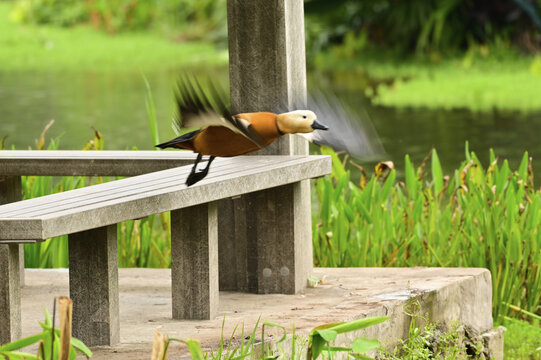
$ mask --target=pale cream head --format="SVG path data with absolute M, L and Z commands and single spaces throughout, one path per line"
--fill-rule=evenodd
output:
M 277 124 L 280 130 L 285 133 L 309 133 L 314 131 L 313 125 L 316 120 L 316 116 L 314 112 L 307 110 L 297 110 L 289 112 L 280 114 L 277 117 Z

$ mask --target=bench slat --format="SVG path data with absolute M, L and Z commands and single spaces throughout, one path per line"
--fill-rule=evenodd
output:
M 75 211 L 86 210 L 90 210 L 96 207 L 102 207 L 141 198 L 145 198 L 151 195 L 159 195 L 169 193 L 175 191 L 180 191 L 187 188 L 184 184 L 184 179 L 176 177 L 167 183 L 140 189 L 136 189 L 128 194 L 121 196 L 110 196 L 103 198 L 99 202 L 91 201 L 85 204 L 76 203 L 76 207 L 72 206 L 62 208 L 53 213 L 52 217 L 67 215 Z M 263 171 L 267 172 L 273 169 L 269 167 L 268 162 L 259 163 L 246 162 L 242 168 L 236 168 L 236 172 L 229 168 L 228 171 L 201 181 L 202 184 L 207 182 L 218 183 L 233 176 L 238 177 L 252 174 Z M 36 215 L 45 219 L 50 217 L 48 213 Z M 281 163 L 280 167 L 287 165 L 287 163 Z M 205 204 L 205 201 L 200 202 Z M 186 173 L 182 175 L 187 175 L 187 171 Z M 200 204 L 198 202 L 194 204 Z
M 185 178 L 179 178 L 177 185 L 161 187 L 150 191 L 135 192 L 131 195 L 78 207 L 76 202 L 68 209 L 44 215 L 38 215 L 23 219 L 0 216 L 0 240 L 34 239 L 39 241 L 47 238 L 86 230 L 176 209 L 187 207 L 278 186 L 328 174 L 331 170 L 331 161 L 329 156 L 248 156 L 231 159 L 216 159 L 222 161 L 243 164 L 243 171 L 222 172 L 212 168 L 213 177 L 206 178 L 199 183 L 188 188 L 183 184 Z M 68 192 L 23 201 L 19 203 L 28 206 L 62 195 L 68 199 L 71 195 L 76 199 L 79 195 L 109 187 L 118 189 L 118 183 L 136 182 L 150 178 L 166 177 L 171 174 L 188 173 L 190 166 L 183 169 L 171 169 L 141 176 L 93 186 Z M 2 213 L 7 206 L 13 208 L 13 204 L 0 206 Z M 236 165 L 230 168 L 235 170 Z
M 91 210 L 96 207 L 100 208 L 109 205 L 126 202 L 134 199 L 145 198 L 152 194 L 164 194 L 188 188 L 184 184 L 184 179 L 174 175 L 171 180 L 165 183 L 154 186 L 152 184 L 148 187 L 141 188 L 137 188 L 127 194 L 120 196 L 113 194 L 103 198 L 99 201 L 91 201 L 85 204 L 75 201 L 72 206 L 67 206 L 57 210 L 52 216 L 48 214 L 39 214 L 27 217 L 37 216 L 45 219 L 51 217 L 55 217 L 65 215 L 83 210 Z M 273 170 L 268 161 L 264 161 L 260 159 L 259 163 L 250 159 L 244 159 L 250 161 L 244 161 L 241 167 L 228 168 L 213 177 L 206 178 L 200 183 L 220 183 L 223 179 L 238 176 L 248 175 L 262 171 L 268 172 Z M 281 162 L 280 167 L 287 165 L 287 162 Z M 290 161 L 295 161 L 295 159 L 287 159 Z M 181 175 L 187 175 L 187 171 Z M 190 169 L 181 169 L 185 171 Z M 207 201 L 201 201 L 202 204 Z
M 7 176 L 33 175 L 42 176 L 133 176 L 191 164 L 197 155 L 190 151 L 55 151 L 46 150 L 42 151 L 28 150 L 2 150 L 0 154 L 0 174 Z
M 191 165 L 170 171 L 166 174 L 160 173 L 147 174 L 134 178 L 125 179 L 73 190 L 72 192 L 65 192 L 52 195 L 46 198 L 42 197 L 36 198 L 29 202 L 28 201 L 10 204 L 10 206 L 0 207 L 0 217 L 29 217 L 43 215 L 76 205 L 78 207 L 91 203 L 99 203 L 114 198 L 118 198 L 156 189 L 183 184 L 191 169 Z M 226 175 L 258 166 L 268 164 L 262 159 L 253 159 L 256 161 L 247 161 L 248 159 L 241 161 L 232 161 L 232 159 L 225 159 L 222 161 L 217 161 L 211 172 L 207 178 L 212 179 L 215 175 L 214 174 Z

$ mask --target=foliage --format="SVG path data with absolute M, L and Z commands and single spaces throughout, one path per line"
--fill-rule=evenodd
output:
M 409 107 L 435 109 L 467 109 L 477 112 L 490 112 L 494 110 L 532 112 L 541 110 L 541 98 L 537 95 L 541 90 L 541 65 L 540 57 L 523 56 L 502 42 L 491 46 L 473 46 L 464 54 L 444 58 L 438 57 L 427 59 L 416 57 L 407 57 L 397 58 L 395 54 L 376 51 L 365 50 L 361 56 L 349 58 L 343 54 L 350 51 L 344 47 L 338 47 L 315 57 L 313 64 L 316 70 L 328 74 L 338 86 L 362 91 L 371 99 L 373 104 L 400 108 Z
M 361 355 L 376 348 L 380 345 L 376 339 L 356 338 L 353 342 L 351 347 L 341 347 L 331 346 L 331 342 L 335 340 L 339 334 L 351 332 L 384 322 L 389 319 L 386 317 L 372 317 L 352 321 L 321 325 L 312 330 L 309 336 L 307 355 L 307 360 L 316 360 L 321 353 L 326 353 L 329 358 L 332 358 L 334 353 L 341 352 L 346 352 L 354 354 L 356 358 L 368 358 Z
M 155 16 L 155 3 L 151 1 L 125 0 L 89 0 L 85 2 L 86 10 L 91 22 L 94 27 L 104 29 L 110 33 L 114 33 L 125 30 L 130 31 L 148 28 L 152 22 Z
M 520 0 L 477 1 L 457 0 L 432 1 L 418 0 L 403 1 L 399 0 L 370 0 L 366 1 L 342 0 L 331 2 L 323 0 L 307 0 L 305 6 L 307 15 L 308 37 L 311 46 L 308 53 L 314 54 L 330 44 L 342 43 L 349 36 L 364 36 L 368 34 L 367 44 L 385 47 L 401 53 L 412 52 L 431 53 L 451 49 L 466 49 L 474 43 L 485 44 L 497 38 L 503 38 L 510 42 L 517 40 L 521 47 L 530 51 L 538 49 L 541 45 L 536 36 L 541 29 L 541 16 L 539 10 L 539 2 Z
M 526 322 L 514 319 L 506 319 L 503 323 L 506 329 L 504 338 L 505 346 L 505 351 L 504 358 L 508 360 L 531 359 L 537 359 L 541 358 L 541 328 L 539 322 L 533 324 L 533 325 Z
M 428 318 L 419 313 L 420 307 L 418 303 L 412 302 L 406 306 L 405 313 L 411 317 L 408 338 L 399 342 L 392 352 L 381 349 L 382 353 L 381 359 L 397 360 L 402 359 L 408 360 L 435 359 L 453 359 L 488 358 L 488 354 L 486 354 L 485 343 L 481 337 L 475 335 L 475 332 L 469 332 L 459 323 L 452 324 L 449 328 L 430 322 Z M 502 322 L 505 333 L 504 337 L 505 347 L 504 358 L 509 360 L 528 359 L 541 359 L 541 329 L 539 325 L 539 319 L 534 319 L 533 324 L 523 321 L 506 317 Z
M 45 321 L 39 323 L 43 330 L 41 333 L 14 341 L 0 346 L 0 358 L 5 357 L 12 360 L 48 360 L 59 359 L 62 352 L 66 350 L 69 354 L 69 359 L 72 360 L 76 358 L 77 354 L 76 350 L 88 358 L 92 356 L 92 352 L 84 343 L 77 339 L 72 337 L 69 342 L 61 342 L 63 336 L 62 331 L 54 328 L 54 317 L 51 321 L 51 317 L 47 309 L 45 309 Z M 32 354 L 16 351 L 37 343 L 39 343 L 38 353 L 37 356 Z M 66 349 L 61 349 L 65 344 L 70 344 Z M 71 322 L 68 327 L 71 329 Z
M 540 47 L 540 41 L 536 37 L 541 29 L 540 0 L 526 0 L 471 1 L 463 0 L 428 1 L 374 0 L 363 1 L 349 0 L 339 0 L 331 2 L 324 0 L 306 0 L 306 29 L 309 58 L 332 45 L 356 43 L 356 52 L 370 45 L 383 46 L 399 53 L 412 52 L 432 53 L 448 49 L 466 49 L 473 44 L 484 44 L 501 38 L 510 43 L 518 43 L 520 47 L 531 52 Z M 208 39 L 225 43 L 226 35 L 226 0 L 85 0 L 17 0 L 11 17 L 17 22 L 66 26 L 87 23 L 113 34 L 122 31 L 157 29 L 163 31 L 170 37 L 182 39 Z
M 11 3 L 0 2 L 0 47 L 10 51 L 0 51 L 0 66 L 3 71 L 21 71 L 36 70 L 68 73 L 72 71 L 141 71 L 174 69 L 189 65 L 227 65 L 227 52 L 217 51 L 216 46 L 206 42 L 190 42 L 174 43 L 158 34 L 150 32 L 142 32 L 120 33 L 113 37 L 84 26 L 74 27 L 68 30 L 49 25 L 37 26 L 22 26 L 9 21 L 8 16 Z
M 72 26 L 78 24 L 89 24 L 98 29 L 102 29 L 112 34 L 124 31 L 132 31 L 162 28 L 168 35 L 181 33 L 183 39 L 197 39 L 224 40 L 226 36 L 226 0 L 168 0 L 164 1 L 150 0 L 88 0 L 84 1 L 76 0 L 18 0 L 12 12 L 12 20 L 21 23 L 48 24 L 59 26 Z
M 420 303 L 410 303 L 406 306 L 405 313 L 411 317 L 407 340 L 399 339 L 398 344 L 391 353 L 383 349 L 381 359 L 398 360 L 410 360 L 437 359 L 448 360 L 476 358 L 487 358 L 483 346 L 483 342 L 480 338 L 472 339 L 468 338 L 462 325 L 456 323 L 447 328 L 437 323 L 430 322 L 428 318 L 419 313 L 420 307 Z
M 19 0 L 11 13 L 11 17 L 14 21 L 22 23 L 45 24 L 51 24 L 59 26 L 70 26 L 88 20 L 88 12 L 86 8 L 86 2 L 78 0 Z
M 353 358 L 362 359 L 372 359 L 364 354 L 380 346 L 376 339 L 367 339 L 363 337 L 358 337 L 354 339 L 350 347 L 339 347 L 330 345 L 340 334 L 357 331 L 386 321 L 388 317 L 372 317 L 341 323 L 326 324 L 316 327 L 311 331 L 307 342 L 300 337 L 296 336 L 294 328 L 290 337 L 290 347 L 287 352 L 282 345 L 288 337 L 287 332 L 284 326 L 268 321 L 263 322 L 261 329 L 261 349 L 256 340 L 256 334 L 260 320 L 258 320 L 249 336 L 245 336 L 243 324 L 238 345 L 235 345 L 235 336 L 238 326 L 235 327 L 231 336 L 228 341 L 224 341 L 223 330 L 225 323 L 225 317 L 222 326 L 222 330 L 219 347 L 213 352 L 203 353 L 200 343 L 194 339 L 185 340 L 174 338 L 170 338 L 166 335 L 160 333 L 160 326 L 156 330 L 151 360 L 167 360 L 169 346 L 171 341 L 183 343 L 188 346 L 192 359 L 196 360 L 245 359 L 290 359 L 295 360 L 304 357 L 308 360 L 314 360 L 322 357 L 331 359 L 338 353 L 346 353 Z M 281 334 L 279 339 L 270 345 L 266 342 L 265 331 L 269 328 L 277 328 Z
M 479 71 L 468 71 L 466 77 L 464 72 L 458 70 L 446 72 L 438 72 L 436 76 L 418 78 L 413 81 L 396 81 L 390 86 L 380 86 L 374 100 L 374 104 L 398 107 L 418 107 L 434 109 L 457 109 L 466 108 L 476 112 L 481 111 L 491 111 L 495 109 L 509 111 L 533 112 L 541 110 L 541 98 L 531 95 L 541 90 L 541 76 L 535 76 L 527 71 L 522 71 L 521 73 L 503 72 L 494 77 L 488 76 Z
M 350 174 L 336 154 L 328 150 L 322 151 L 333 156 L 333 175 L 316 180 L 315 193 L 318 203 L 318 211 L 313 211 L 314 257 L 315 266 L 345 267 L 396 266 L 482 267 L 491 270 L 493 286 L 493 312 L 495 319 L 502 321 L 503 316 L 512 314 L 513 310 L 506 304 L 512 304 L 532 313 L 540 314 L 541 286 L 541 235 L 538 231 L 541 221 L 541 192 L 534 189 L 531 160 L 526 152 L 517 171 L 511 171 L 506 160 L 500 166 L 494 153 L 490 152 L 490 164 L 485 170 L 475 154 L 466 148 L 466 160 L 452 176 L 444 176 L 435 149 L 429 166 L 427 157 L 416 170 L 407 155 L 405 162 L 405 182 L 397 181 L 396 172 L 393 168 L 384 174 L 380 171 L 369 178 L 364 177 L 358 186 L 350 181 Z M 431 165 L 431 174 L 425 169 Z
M 162 22 L 156 21 L 166 34 L 171 34 L 177 38 L 182 40 L 199 39 L 207 39 L 223 45 L 227 44 L 227 19 L 226 0 L 170 0 L 166 1 L 159 1 L 157 9 L 158 17 Z

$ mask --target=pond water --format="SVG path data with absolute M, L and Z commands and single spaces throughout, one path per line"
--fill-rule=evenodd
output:
M 48 137 L 60 137 L 60 149 L 80 149 L 93 135 L 92 126 L 104 135 L 106 149 L 126 149 L 135 146 L 141 149 L 152 149 L 153 145 L 148 127 L 145 105 L 146 89 L 141 73 L 32 73 L 28 72 L 4 73 L 0 72 L 0 138 L 7 134 L 6 147 L 14 146 L 18 149 L 33 147 L 43 128 L 52 118 L 56 121 L 48 133 Z M 464 143 L 469 140 L 471 150 L 475 151 L 483 162 L 487 163 L 489 148 L 493 148 L 500 158 L 508 158 L 514 170 L 526 149 L 533 156 L 536 173 L 541 177 L 541 113 L 528 114 L 514 113 L 475 113 L 465 110 L 459 111 L 385 108 L 372 106 L 360 90 L 346 90 L 319 75 L 311 74 L 309 84 L 323 85 L 335 93 L 355 111 L 367 111 L 387 153 L 378 160 L 393 160 L 399 171 L 403 169 L 403 157 L 408 152 L 417 166 L 433 146 L 437 149 L 444 169 L 448 172 L 457 167 L 464 158 Z M 145 74 L 151 85 L 159 121 L 160 139 L 165 140 L 175 135 L 171 126 L 172 102 L 172 89 L 175 79 L 175 72 L 158 71 Z M 213 74 L 225 81 L 227 77 L 227 69 L 214 69 Z

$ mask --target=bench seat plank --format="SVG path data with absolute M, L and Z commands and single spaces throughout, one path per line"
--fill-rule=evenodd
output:
M 174 186 L 182 185 L 184 180 L 189 174 L 191 167 L 189 166 L 175 169 L 164 174 L 147 175 L 143 177 L 133 178 L 107 183 L 106 187 L 100 185 L 99 189 L 95 187 L 86 187 L 73 190 L 76 193 L 70 192 L 57 193 L 53 196 L 36 198 L 27 203 L 19 203 L 0 208 L 0 217 L 9 217 L 13 218 L 20 217 L 29 218 L 27 217 L 43 216 L 71 208 L 75 205 L 79 208 L 86 205 L 100 203 L 114 199 L 120 199 L 127 196 L 140 194 L 159 189 L 167 188 Z M 258 164 L 263 166 L 268 163 L 260 159 L 252 162 L 248 159 L 242 159 L 245 161 L 235 163 L 232 166 L 231 161 L 224 161 L 218 164 L 213 170 L 216 174 L 211 173 L 206 177 L 210 179 L 217 176 L 227 176 L 233 173 L 238 173 L 242 171 L 250 170 Z
M 188 207 L 251 192 L 270 188 L 328 174 L 331 169 L 331 159 L 325 156 L 247 156 L 243 157 L 217 159 L 207 178 L 192 187 L 185 187 L 184 182 L 191 166 L 176 168 L 102 184 L 0 206 L 0 243 L 10 240 L 32 240 L 39 241 L 52 237 L 91 229 L 167 211 Z M 66 201 L 66 206 L 52 212 L 34 212 L 34 207 L 49 202 L 53 204 L 57 201 Z M 78 197 L 88 194 L 99 194 L 103 191 L 106 195 L 98 202 L 82 203 Z M 124 186 L 135 185 L 134 189 L 126 194 L 119 193 Z M 147 184 L 170 178 L 170 180 L 149 189 Z M 10 211 L 14 211 L 14 216 L 10 216 Z
M 30 150 L 1 150 L 0 155 L 0 174 L 7 176 L 33 175 L 40 176 L 133 176 L 191 164 L 197 155 L 190 151 L 84 151 L 62 150 L 46 150 L 42 151 Z

